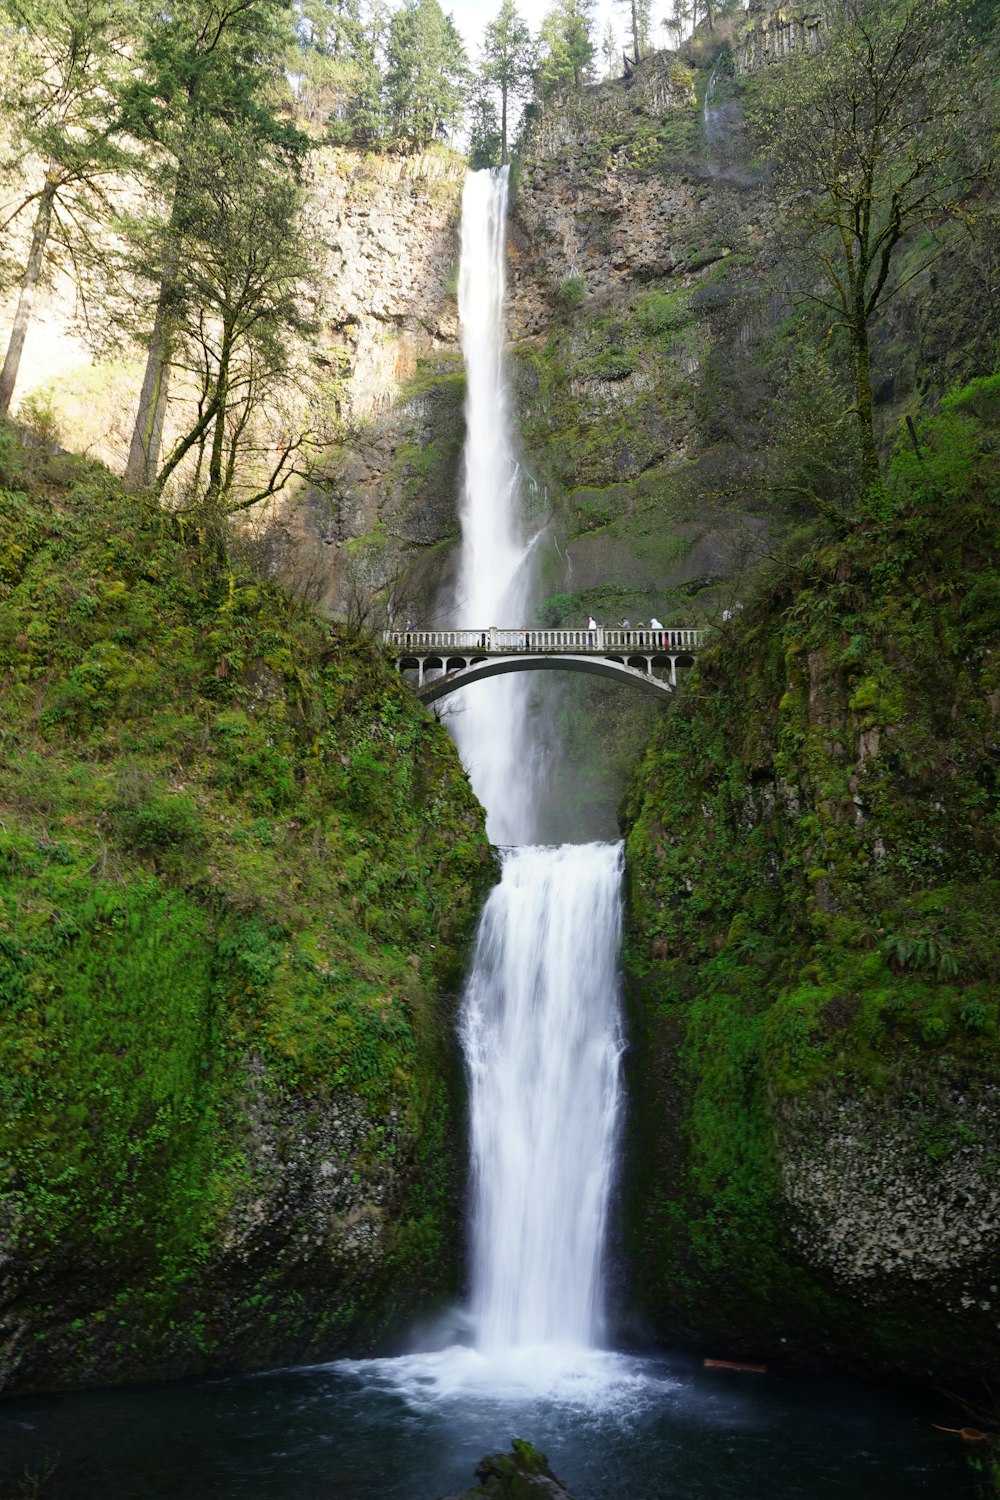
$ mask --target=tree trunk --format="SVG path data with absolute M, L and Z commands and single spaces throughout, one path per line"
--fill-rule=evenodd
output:
M 224 344 L 221 354 L 216 386 L 216 398 L 217 410 L 210 454 L 206 500 L 216 500 L 222 492 L 222 473 L 225 431 L 225 423 L 228 398 L 228 372 L 229 356 Z
M 507 90 L 505 84 L 501 89 L 502 111 L 501 125 L 502 141 L 502 149 L 501 166 L 508 165 L 507 120 L 508 107 Z
M 49 169 L 40 199 L 33 229 L 30 251 L 22 282 L 18 303 L 0 378 L 0 414 L 6 415 L 9 411 L 17 378 L 37 284 L 43 267 L 45 249 L 50 230 L 57 182 Z
M 161 284 L 139 402 L 124 480 L 126 490 L 133 492 L 152 483 L 158 467 L 169 384 L 169 371 L 172 341 L 171 334 L 171 306 L 174 296 L 173 275 L 168 272 Z
M 862 470 L 862 485 L 866 493 L 881 480 L 881 468 L 874 434 L 874 405 L 871 378 L 871 361 L 867 320 L 860 308 L 855 314 L 855 320 L 850 330 L 854 361 L 856 411 L 858 420 Z
M 713 0 L 704 0 L 705 9 L 709 27 L 714 32 L 715 24 L 714 5 Z
M 633 48 L 634 64 L 638 64 L 640 60 L 639 28 L 638 23 L 637 4 L 637 0 L 631 0 L 632 33 L 633 37 Z

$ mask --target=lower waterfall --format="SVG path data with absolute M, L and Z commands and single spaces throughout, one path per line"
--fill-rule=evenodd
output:
M 469 1076 L 473 1172 L 472 1315 L 477 1345 L 483 1351 L 541 1343 L 593 1344 L 600 1336 L 603 1315 L 601 1261 L 618 1126 L 620 1033 L 617 968 L 621 929 L 621 845 L 593 844 L 557 848 L 525 847 L 505 852 L 502 879 L 484 910 L 462 1014 L 461 1033 Z

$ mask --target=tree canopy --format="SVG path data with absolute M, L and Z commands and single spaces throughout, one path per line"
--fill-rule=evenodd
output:
M 830 0 L 822 47 L 818 54 L 802 53 L 760 73 L 750 93 L 748 114 L 760 149 L 771 161 L 785 191 L 796 196 L 812 274 L 800 282 L 806 294 L 821 301 L 847 336 L 851 351 L 858 432 L 866 485 L 879 479 L 879 464 L 875 439 L 869 326 L 877 308 L 928 262 L 924 254 L 903 258 L 900 249 L 917 228 L 939 226 L 956 213 L 978 168 L 960 164 L 955 133 L 970 75 L 960 56 L 965 38 L 961 10 L 950 0 Z
M 580 88 L 591 79 L 596 49 L 593 37 L 595 0 L 558 0 L 543 18 L 539 36 L 541 54 L 538 75 L 543 93 L 547 94 L 568 88 Z
M 456 128 L 463 116 L 465 92 L 472 75 L 460 35 L 450 17 L 446 16 L 437 0 L 405 0 L 404 6 L 393 15 L 389 28 L 386 83 L 390 124 L 394 134 L 424 141 L 434 140 L 444 131 Z

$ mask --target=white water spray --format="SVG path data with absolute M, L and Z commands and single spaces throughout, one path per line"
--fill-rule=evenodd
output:
M 519 479 L 503 364 L 504 340 L 505 250 L 508 168 L 468 174 L 463 195 L 459 309 L 467 381 L 464 485 L 461 508 L 462 550 L 454 607 L 454 626 L 469 628 L 523 624 L 528 618 L 530 591 L 530 546 L 521 523 Z M 487 810 L 489 835 L 496 844 L 509 845 L 530 836 L 534 818 L 534 781 L 527 726 L 529 683 L 517 675 L 497 678 L 455 696 L 448 719 L 478 797 Z
M 531 1347 L 591 1348 L 599 1339 L 602 1321 L 602 1258 L 620 1101 L 618 973 L 621 865 L 620 845 L 508 848 L 501 881 L 485 908 L 463 1010 L 462 1034 L 470 1080 L 472 1149 L 474 1165 L 472 1312 L 478 1349 L 492 1358 Z M 520 523 L 518 474 L 503 366 L 507 170 L 469 174 L 464 192 L 459 305 L 468 384 L 462 555 L 455 623 L 476 627 L 527 624 L 530 550 Z M 480 683 L 463 694 L 454 732 L 477 793 L 487 808 L 490 836 L 504 846 L 532 837 L 537 826 L 533 774 L 538 758 L 527 716 L 527 680 L 517 674 Z
M 619 1104 L 617 1009 L 621 858 L 619 845 L 592 844 L 555 849 L 528 847 L 506 854 L 502 882 L 493 892 L 484 911 L 463 1013 L 462 1036 L 470 1077 L 472 1138 L 474 1158 L 473 1311 L 479 1348 L 491 1350 L 526 1344 L 594 1344 L 602 1328 L 601 1264 Z

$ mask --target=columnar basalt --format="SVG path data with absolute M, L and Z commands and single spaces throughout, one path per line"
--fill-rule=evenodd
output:
M 814 0 L 809 4 L 786 4 L 776 0 L 751 0 L 748 13 L 748 23 L 738 36 L 734 50 L 737 72 L 747 73 L 801 51 L 817 51 L 821 44 L 826 15 L 824 0 Z

